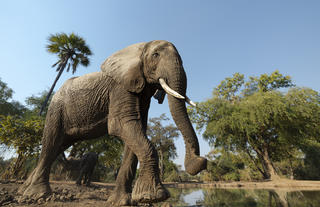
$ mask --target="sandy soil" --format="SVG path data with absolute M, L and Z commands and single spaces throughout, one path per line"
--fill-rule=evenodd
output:
M 53 193 L 51 196 L 45 199 L 41 199 L 36 201 L 29 199 L 23 199 L 16 193 L 18 188 L 22 183 L 21 181 L 0 181 L 0 206 L 37 206 L 60 207 L 87 207 L 91 206 L 98 207 L 106 206 L 106 202 L 114 186 L 113 184 L 99 183 L 94 182 L 91 187 L 79 186 L 75 185 L 74 182 L 70 182 L 54 181 L 50 182 Z M 303 181 L 281 180 L 276 181 L 256 182 L 223 182 L 201 183 L 166 183 L 165 187 L 184 188 L 240 188 L 269 189 L 285 189 L 289 191 L 300 190 L 320 190 L 320 181 Z M 164 203 L 160 205 L 169 207 L 169 203 Z M 151 205 L 143 205 L 146 206 L 153 206 Z

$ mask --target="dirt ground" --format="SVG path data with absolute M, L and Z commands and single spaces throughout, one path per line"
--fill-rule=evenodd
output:
M 106 206 L 106 202 L 113 188 L 113 185 L 104 184 L 100 183 L 100 184 L 93 183 L 90 187 L 82 186 L 78 186 L 73 182 L 63 182 L 57 181 L 49 182 L 53 192 L 51 196 L 45 199 L 40 199 L 36 201 L 29 199 L 22 199 L 17 193 L 17 188 L 23 183 L 20 181 L 0 181 L 0 206 L 37 206 L 60 207 L 60 206 L 67 207 L 87 207 L 92 206 L 99 207 Z
M 29 199 L 22 199 L 17 193 L 17 189 L 22 183 L 22 181 L 0 181 L 0 206 L 30 206 L 65 207 L 87 207 L 91 206 L 98 207 L 106 206 L 106 202 L 114 186 L 113 184 L 99 183 L 92 183 L 92 187 L 78 186 L 72 182 L 54 181 L 50 182 L 53 193 L 51 196 L 45 199 L 40 199 L 36 201 Z M 303 181 L 277 180 L 279 181 L 259 182 L 224 182 L 202 183 L 166 183 L 165 187 L 182 188 L 240 188 L 271 189 L 276 189 L 280 188 L 290 190 L 320 190 L 320 181 Z M 169 203 L 163 203 L 159 206 L 166 207 L 170 207 Z M 152 206 L 151 204 L 143 206 Z

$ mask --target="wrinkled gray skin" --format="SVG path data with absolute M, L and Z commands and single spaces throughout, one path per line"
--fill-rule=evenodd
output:
M 162 87 L 159 83 L 159 78 L 164 79 L 169 86 L 181 95 L 185 96 L 187 84 L 186 75 L 182 65 L 182 61 L 178 52 L 172 43 L 165 41 L 151 41 L 151 42 L 135 44 L 117 52 L 108 58 L 101 66 L 101 72 L 96 72 L 67 80 L 54 96 L 48 109 L 42 143 L 42 149 L 37 166 L 19 191 L 26 196 L 40 197 L 49 194 L 51 190 L 49 184 L 49 174 L 51 165 L 58 155 L 75 142 L 85 138 L 89 139 L 101 136 L 106 133 L 120 137 L 125 142 L 125 147 L 123 161 L 117 177 L 115 190 L 108 200 L 108 205 L 120 206 L 125 205 L 133 205 L 138 202 L 149 203 L 163 201 L 170 196 L 168 192 L 163 186 L 159 178 L 158 159 L 156 150 L 146 136 L 148 113 L 151 98 L 157 90 L 162 91 Z M 197 137 L 188 117 L 184 100 L 168 95 L 169 106 L 173 118 L 184 138 L 186 148 L 185 163 L 185 168 L 188 173 L 194 175 L 206 168 L 206 159 L 199 156 L 199 146 Z M 140 165 L 139 175 L 132 190 L 132 184 L 139 159 Z M 159 101 L 164 99 L 158 96 Z

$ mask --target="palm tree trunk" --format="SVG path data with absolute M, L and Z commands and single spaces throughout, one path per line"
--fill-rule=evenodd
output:
M 51 95 L 56 84 L 64 70 L 66 66 L 67 62 L 68 61 L 64 61 L 60 68 L 59 72 L 56 77 L 55 80 L 52 85 L 44 102 L 40 110 L 39 115 L 40 117 L 42 114 L 42 113 L 46 106 Z

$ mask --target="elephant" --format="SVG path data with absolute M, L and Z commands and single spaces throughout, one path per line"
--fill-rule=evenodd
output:
M 89 152 L 85 154 L 80 158 L 78 158 L 70 157 L 66 158 L 64 153 L 60 154 L 63 156 L 59 156 L 57 159 L 63 166 L 65 170 L 74 172 L 74 171 L 78 172 L 78 177 L 77 175 L 76 183 L 77 185 L 81 185 L 83 179 L 83 184 L 87 185 L 85 186 L 90 186 L 92 174 L 96 165 L 98 161 L 98 154 L 94 152 Z
M 124 143 L 124 151 L 122 163 L 116 181 L 116 187 L 106 203 L 116 206 L 136 205 L 138 203 L 151 203 L 163 201 L 170 197 L 169 193 L 160 181 L 157 152 L 146 135 L 148 112 L 151 100 L 155 94 L 160 104 L 167 93 L 170 112 L 184 139 L 186 151 L 184 163 L 186 172 L 195 175 L 206 168 L 207 160 L 200 156 L 199 142 L 188 116 L 185 103 L 196 105 L 186 96 L 187 80 L 182 61 L 177 49 L 172 43 L 164 40 L 156 40 L 148 42 L 144 42 L 131 45 L 113 54 L 105 60 L 101 66 L 101 71 L 91 73 L 78 77 L 73 77 L 65 82 L 52 98 L 46 117 L 42 141 L 42 150 L 36 167 L 18 191 L 24 196 L 31 197 L 44 197 L 52 192 L 49 183 L 49 174 L 52 163 L 60 153 L 76 142 L 85 139 L 92 139 L 107 134 L 119 137 Z M 139 160 L 139 175 L 133 187 L 132 186 L 137 167 Z
M 80 173 L 78 178 L 76 182 L 77 185 L 81 185 L 82 180 L 83 178 L 83 184 L 87 185 L 85 186 L 90 186 L 92 174 L 97 163 L 98 159 L 98 154 L 94 152 L 88 152 L 81 158 L 80 167 Z

